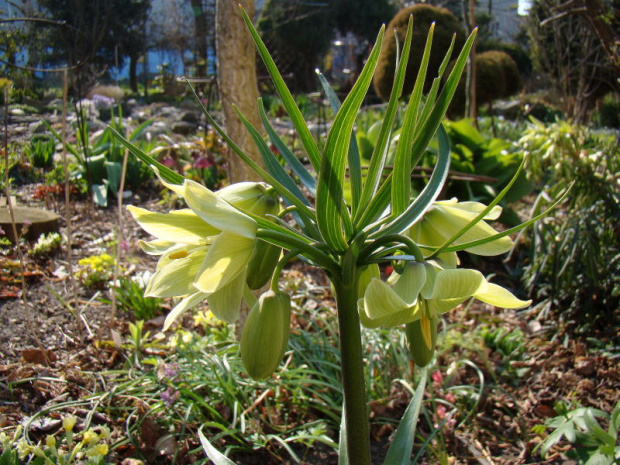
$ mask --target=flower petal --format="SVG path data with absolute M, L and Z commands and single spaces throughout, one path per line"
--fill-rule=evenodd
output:
M 428 211 L 423 220 L 422 228 L 428 228 L 432 227 L 437 234 L 445 241 L 469 224 L 474 217 L 469 211 L 454 207 L 440 207 L 436 206 Z M 513 244 L 511 239 L 507 236 L 494 241 L 480 246 L 476 246 L 466 249 L 469 253 L 485 256 L 492 256 L 504 253 L 511 249 Z M 458 245 L 472 241 L 482 239 L 493 236 L 498 233 L 489 225 L 482 220 L 457 239 L 453 244 Z M 442 245 L 440 244 L 427 244 L 430 245 Z
M 240 310 L 245 283 L 246 273 L 239 273 L 237 277 L 213 293 L 208 296 L 208 303 L 211 311 L 217 318 L 228 323 L 232 323 L 237 320 Z
M 188 295 L 177 304 L 166 317 L 164 324 L 163 330 L 166 331 L 172 324 L 176 319 L 180 317 L 183 313 L 196 305 L 206 298 L 206 294 L 200 292 L 196 292 L 196 293 Z
M 227 284 L 237 277 L 245 268 L 255 248 L 256 239 L 251 239 L 227 232 L 222 232 L 212 243 L 206 256 L 202 267 L 194 284 L 199 290 L 208 294 L 213 293 Z
M 474 295 L 474 297 L 484 302 L 498 307 L 507 308 L 522 308 L 531 304 L 531 300 L 524 301 L 517 298 L 508 290 L 498 285 L 485 281 L 481 287 Z
M 185 180 L 184 187 L 184 197 L 189 207 L 201 218 L 206 222 L 222 231 L 232 232 L 238 235 L 250 239 L 254 239 L 256 235 L 257 224 L 253 219 L 242 213 L 227 202 L 205 187 L 200 184 L 190 180 Z
M 389 285 L 378 279 L 372 279 L 366 290 L 364 297 L 358 301 L 358 310 L 360 315 L 360 319 L 363 325 L 370 328 L 375 328 L 381 326 L 386 327 L 390 327 L 413 321 L 419 317 L 419 307 L 416 305 L 410 306 L 397 295 Z
M 432 293 L 428 298 L 429 300 L 436 299 L 444 299 L 467 298 L 471 297 L 474 293 L 480 289 L 481 285 L 486 282 L 483 275 L 478 270 L 464 269 L 450 269 L 438 271 L 436 275 Z
M 177 243 L 161 239 L 157 239 L 152 241 L 144 241 L 140 240 L 138 243 L 139 247 L 146 253 L 150 255 L 161 255 L 165 253 L 177 245 Z
M 133 206 L 128 206 L 127 208 L 142 228 L 150 234 L 160 239 L 182 243 L 191 244 L 203 244 L 206 237 L 218 234 L 220 231 L 206 222 L 189 209 L 178 210 L 167 213 L 157 213 Z
M 196 277 L 201 268 L 207 254 L 207 247 L 196 247 L 194 248 L 176 248 L 163 255 L 160 259 L 157 270 L 148 285 L 145 291 L 145 296 L 158 297 L 171 297 L 182 296 L 195 293 L 196 289 L 193 284 Z
M 410 306 L 414 305 L 417 301 L 420 291 L 425 284 L 427 275 L 425 265 L 421 263 L 411 262 L 405 265 L 405 269 L 393 286 L 393 291 L 405 302 Z

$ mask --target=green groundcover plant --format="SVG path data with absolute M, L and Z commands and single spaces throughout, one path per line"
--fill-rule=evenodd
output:
M 500 213 L 499 202 L 512 183 L 488 206 L 476 202 L 436 201 L 445 182 L 450 162 L 449 141 L 441 123 L 462 74 L 475 34 L 468 39 L 440 90 L 441 79 L 451 57 L 451 47 L 428 95 L 422 94 L 434 28 L 430 29 L 420 70 L 405 115 L 391 175 L 382 176 L 411 46 L 411 24 L 399 59 L 392 93 L 366 175 L 363 179 L 353 129 L 380 54 L 383 29 L 352 91 L 341 104 L 323 77 L 319 76 L 336 114 L 322 151 L 318 146 L 267 50 L 246 14 L 242 14 L 302 143 L 310 166 L 304 166 L 274 131 L 259 100 L 259 108 L 265 131 L 279 154 L 275 154 L 257 129 L 238 111 L 262 156 L 266 169 L 260 167 L 232 141 L 205 109 L 206 117 L 233 150 L 264 179 L 264 183 L 242 182 L 213 192 L 160 164 L 115 133 L 134 155 L 153 167 L 164 185 L 184 199 L 188 208 L 158 214 L 135 206 L 128 207 L 137 222 L 156 239 L 139 244 L 146 253 L 160 256 L 156 271 L 145 292 L 149 296 L 182 298 L 165 319 L 167 329 L 182 313 L 206 299 L 214 316 L 226 322 L 236 322 L 243 299 L 251 309 L 240 339 L 242 361 L 252 379 L 269 377 L 277 368 L 287 347 L 291 308 L 289 295 L 279 289 L 279 275 L 288 262 L 296 258 L 325 271 L 332 284 L 337 306 L 344 404 L 339 455 L 341 464 L 367 465 L 371 463 L 369 426 L 360 323 L 369 328 L 402 326 L 407 334 L 409 349 L 417 365 L 424 368 L 433 358 L 439 317 L 473 296 L 487 304 L 518 309 L 529 304 L 502 287 L 487 281 L 478 270 L 458 268 L 458 250 L 487 256 L 505 253 L 513 245 L 508 235 L 538 219 L 499 233 L 484 221 L 496 219 Z M 423 368 L 418 387 L 385 459 L 386 464 L 410 464 L 415 429 L 427 373 Z M 413 200 L 410 174 L 434 136 L 438 139 L 439 158 L 428 184 Z M 208 456 L 218 465 L 233 463 L 216 449 L 201 431 L 201 441 Z M 395 271 L 386 282 L 381 279 L 379 264 L 390 263 Z M 257 299 L 251 291 L 269 284 L 269 289 Z

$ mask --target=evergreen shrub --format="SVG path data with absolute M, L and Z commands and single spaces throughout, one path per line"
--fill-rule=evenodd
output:
M 459 53 L 465 41 L 465 35 L 462 25 L 455 15 L 445 8 L 437 7 L 425 4 L 418 4 L 402 10 L 394 16 L 387 28 L 374 78 L 374 87 L 377 94 L 384 101 L 389 100 L 395 73 L 395 61 L 397 50 L 395 35 L 398 40 L 398 47 L 402 50 L 410 14 L 413 18 L 413 40 L 403 90 L 403 95 L 408 95 L 412 90 L 421 61 L 427 34 L 431 24 L 435 21 L 435 28 L 427 76 L 425 84 L 425 92 L 428 90 L 450 45 L 453 34 L 456 34 L 454 57 Z

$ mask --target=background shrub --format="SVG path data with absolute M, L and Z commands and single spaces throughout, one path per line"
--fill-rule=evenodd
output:
M 477 102 L 478 106 L 490 103 L 497 99 L 509 97 L 519 92 L 522 87 L 522 81 L 517 64 L 506 52 L 493 50 L 484 52 L 475 56 L 476 70 L 476 80 Z M 463 76 L 456 94 L 450 108 L 450 116 L 461 115 L 464 113 L 465 101 L 465 77 Z
M 459 20 L 448 9 L 422 4 L 418 4 L 402 10 L 394 16 L 387 27 L 381 53 L 374 78 L 374 87 L 377 94 L 384 101 L 388 100 L 393 84 L 395 69 L 396 48 L 395 33 L 400 47 L 402 49 L 410 14 L 413 18 L 413 44 L 408 64 L 403 90 L 403 94 L 406 95 L 411 92 L 421 62 L 424 46 L 430 25 L 434 22 L 436 23 L 427 76 L 424 89 L 428 91 L 432 81 L 436 75 L 442 60 L 451 43 L 453 34 L 456 34 L 455 48 L 453 56 L 459 53 L 465 41 L 465 34 Z

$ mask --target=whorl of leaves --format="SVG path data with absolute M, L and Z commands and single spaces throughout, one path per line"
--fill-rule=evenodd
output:
M 457 33 L 453 57 L 459 53 L 465 41 L 465 34 L 459 20 L 447 9 L 424 4 L 418 4 L 402 10 L 394 16 L 387 28 L 379 61 L 374 78 L 374 87 L 377 95 L 386 102 L 389 98 L 394 78 L 397 47 L 394 35 L 398 38 L 399 48 L 402 49 L 404 38 L 406 33 L 409 16 L 413 16 L 413 41 L 403 91 L 403 95 L 411 93 L 420 64 L 428 31 L 432 22 L 436 23 L 425 88 L 426 92 L 436 76 L 441 62 L 450 45 L 453 34 Z

